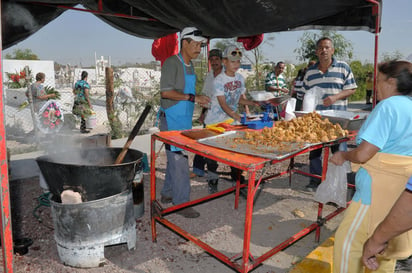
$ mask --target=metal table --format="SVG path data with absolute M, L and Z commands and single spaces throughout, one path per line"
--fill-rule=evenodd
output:
M 152 237 L 153 242 L 156 242 L 156 222 L 161 223 L 168 228 L 194 243 L 219 260 L 235 270 L 242 273 L 251 271 L 273 255 L 305 236 L 316 229 L 316 241 L 319 241 L 320 233 L 320 229 L 325 222 L 342 212 L 346 208 L 339 208 L 326 216 L 322 216 L 323 204 L 319 203 L 317 218 L 312 224 L 293 235 L 280 244 L 258 257 L 255 257 L 251 254 L 250 249 L 252 218 L 254 199 L 259 186 L 264 181 L 285 174 L 289 174 L 289 183 L 291 183 L 291 177 L 294 172 L 310 176 L 320 177 L 322 181 L 325 180 L 328 163 L 329 151 L 329 147 L 338 143 L 348 141 L 353 135 L 347 138 L 325 144 L 318 144 L 302 150 L 280 160 L 264 158 L 229 151 L 205 145 L 198 142 L 181 134 L 181 131 L 167 131 L 153 134 L 151 138 L 150 179 L 150 205 Z M 217 161 L 242 170 L 248 172 L 248 185 L 240 184 L 239 178 L 235 186 L 229 188 L 185 203 L 165 208 L 156 200 L 156 173 L 155 171 L 157 155 L 155 149 L 157 141 L 176 146 L 185 150 Z M 229 257 L 191 234 L 176 224 L 163 217 L 164 216 L 182 208 L 195 205 L 203 202 L 208 201 L 235 191 L 235 197 L 234 208 L 238 209 L 239 193 L 240 188 L 248 186 L 243 242 L 243 252 L 233 257 Z M 294 168 L 294 157 L 319 148 L 324 148 L 323 172 L 321 176 L 313 175 Z M 290 160 L 288 169 L 275 174 L 264 177 L 262 176 L 256 180 L 256 172 L 285 160 Z

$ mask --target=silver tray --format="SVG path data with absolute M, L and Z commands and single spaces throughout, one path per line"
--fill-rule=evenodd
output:
M 337 110 L 318 110 L 320 111 L 315 111 L 323 117 L 328 118 L 333 124 L 339 123 L 343 129 L 351 131 L 358 131 L 366 119 L 369 113 L 361 112 L 357 112 Z M 304 111 L 295 111 L 295 115 L 298 117 L 308 113 Z
M 243 138 L 245 133 L 246 132 L 240 131 L 231 131 L 226 133 L 216 136 L 200 139 L 197 141 L 203 144 L 215 147 L 222 149 L 245 154 L 266 158 L 279 160 L 299 152 L 300 151 L 314 144 L 306 143 L 285 142 L 281 144 L 283 144 L 285 148 L 282 149 L 281 147 L 259 145 L 259 146 L 248 144 L 240 144 L 234 145 L 234 138 Z
M 277 106 L 283 103 L 287 102 L 287 100 L 291 98 L 289 95 L 284 95 L 275 97 L 272 92 L 262 91 L 250 91 L 249 94 L 252 98 L 252 100 L 260 104 L 261 105 L 265 105 L 270 104 L 274 106 Z

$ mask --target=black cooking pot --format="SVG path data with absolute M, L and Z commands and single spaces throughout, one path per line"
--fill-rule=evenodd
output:
M 129 149 L 122 163 L 114 165 L 114 162 L 123 148 L 107 148 L 77 149 L 38 157 L 36 160 L 48 186 L 50 191 L 54 196 L 59 197 L 64 190 L 70 189 L 80 193 L 83 201 L 90 201 L 111 196 L 122 192 L 131 187 L 132 182 L 136 172 L 142 169 L 142 163 L 143 153 L 137 150 Z

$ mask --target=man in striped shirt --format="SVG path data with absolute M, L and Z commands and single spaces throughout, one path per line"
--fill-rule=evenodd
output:
M 304 78 L 303 85 L 305 92 L 314 87 L 318 87 L 322 89 L 322 94 L 319 94 L 321 103 L 316 106 L 316 110 L 347 110 L 347 106 L 348 102 L 347 98 L 355 92 L 357 87 L 352 71 L 348 64 L 342 61 L 339 61 L 333 58 L 334 48 L 332 40 L 326 36 L 317 41 L 316 46 L 316 54 L 318 58 L 318 62 L 312 66 L 308 68 Z M 309 158 L 310 160 L 310 173 L 320 175 L 322 172 L 322 158 L 321 160 L 322 149 L 318 149 L 310 152 Z M 309 191 L 315 191 L 320 182 L 320 179 L 312 177 L 309 184 L 306 186 Z M 335 145 L 331 147 L 333 153 L 339 149 L 339 145 Z
M 273 67 L 273 71 L 269 72 L 266 77 L 265 82 L 265 87 L 266 91 L 271 92 L 277 97 L 278 96 L 284 95 L 289 93 L 285 79 L 282 74 L 285 68 L 285 63 L 281 61 L 280 61 Z

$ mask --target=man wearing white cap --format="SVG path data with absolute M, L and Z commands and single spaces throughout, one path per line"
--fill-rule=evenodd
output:
M 202 106 L 208 104 L 210 100 L 207 96 L 195 94 L 196 75 L 191 60 L 198 57 L 201 51 L 201 46 L 207 43 L 207 38 L 203 37 L 201 31 L 193 27 L 187 27 L 182 30 L 181 35 L 181 49 L 179 54 L 171 56 L 167 59 L 162 67 L 160 83 L 161 99 L 160 104 L 160 130 L 162 131 L 191 129 L 194 105 L 196 102 Z M 189 167 L 187 154 L 181 149 L 170 145 L 166 145 L 167 164 L 165 182 L 161 194 L 161 203 L 172 203 L 175 205 L 190 201 L 190 190 Z M 194 208 L 189 207 L 176 212 L 187 218 L 195 218 L 200 215 Z

